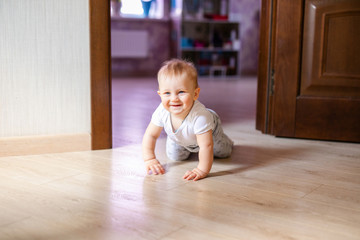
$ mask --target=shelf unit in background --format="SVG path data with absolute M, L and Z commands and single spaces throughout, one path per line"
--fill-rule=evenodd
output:
M 173 26 L 175 27 L 177 36 L 177 56 L 183 59 L 189 60 L 193 62 L 198 70 L 199 76 L 232 76 L 239 75 L 240 31 L 240 22 L 228 21 L 228 0 L 200 0 L 198 1 L 183 1 L 182 3 L 180 16 L 177 22 Z

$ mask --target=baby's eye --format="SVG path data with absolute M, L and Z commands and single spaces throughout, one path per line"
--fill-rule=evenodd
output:
M 166 95 L 170 95 L 170 92 L 165 92 L 162 94 Z
M 179 94 L 181 94 L 185 93 L 185 91 L 179 91 Z

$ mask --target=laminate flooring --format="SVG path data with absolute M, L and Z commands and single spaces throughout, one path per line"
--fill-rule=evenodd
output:
M 165 157 L 165 137 L 160 138 L 156 151 L 159 159 L 166 167 L 166 175 L 146 176 L 141 156 L 141 137 L 153 110 L 159 103 L 155 85 L 148 79 L 138 79 L 135 84 L 129 84 L 129 80 L 114 80 L 113 87 L 119 86 L 128 93 L 124 100 L 120 95 L 113 94 L 114 117 L 123 117 L 114 121 L 114 131 L 118 131 L 114 136 L 115 148 L 107 150 L 37 155 L 0 158 L 0 239 L 71 239 L 207 239 L 337 239 L 360 239 L 360 144 L 336 142 L 280 138 L 262 134 L 255 130 L 255 113 L 256 81 L 250 78 L 235 81 L 219 80 L 201 80 L 201 101 L 218 112 L 223 121 L 224 130 L 235 142 L 234 151 L 231 157 L 226 159 L 215 159 L 211 174 L 206 178 L 196 182 L 182 180 L 182 174 L 197 165 L 197 155 L 192 155 L 188 161 L 174 162 Z

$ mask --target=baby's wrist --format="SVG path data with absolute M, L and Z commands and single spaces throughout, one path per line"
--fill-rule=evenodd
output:
M 156 158 L 154 157 L 150 158 L 145 158 L 143 159 L 145 163 L 146 162 L 156 160 Z
M 201 166 L 199 163 L 196 169 L 200 170 L 202 173 L 207 174 L 210 172 L 211 166 L 210 168 L 206 166 L 205 168 L 205 166 Z
M 154 159 L 150 159 L 144 160 L 144 162 L 146 165 L 150 165 L 159 163 L 159 161 L 157 159 L 153 158 Z
M 201 169 L 198 167 L 194 169 L 193 168 L 193 172 L 195 172 L 202 176 L 204 176 L 208 175 L 209 171 L 205 171 Z

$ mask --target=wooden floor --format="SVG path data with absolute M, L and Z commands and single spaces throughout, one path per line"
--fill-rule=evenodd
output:
M 157 94 L 150 91 L 151 81 L 139 81 L 135 86 L 148 86 L 144 88 L 128 89 L 129 95 L 134 94 L 132 101 L 122 103 L 139 115 L 144 114 L 142 120 L 132 121 L 134 129 L 125 130 L 125 122 L 114 121 L 114 129 L 121 129 L 122 133 L 113 137 L 118 147 L 111 150 L 12 157 L 0 158 L 0 239 L 62 239 L 104 239 L 264 239 L 360 239 L 360 149 L 358 144 L 281 138 L 264 135 L 254 129 L 256 82 L 251 79 L 243 79 L 238 81 L 200 81 L 203 96 L 199 99 L 215 109 L 223 119 L 225 132 L 235 141 L 234 153 L 230 159 L 215 160 L 210 176 L 197 182 L 188 182 L 181 179 L 185 171 L 196 166 L 196 155 L 183 162 L 169 162 L 164 154 L 165 141 L 162 137 L 157 146 L 158 157 L 165 165 L 167 173 L 161 176 L 146 176 L 141 157 L 141 135 L 156 102 L 146 93 Z M 114 109 L 119 109 L 119 96 L 114 96 Z M 131 87 L 129 83 L 120 81 L 114 84 Z M 118 135 L 129 136 L 128 142 Z M 148 109 L 142 114 L 138 108 Z M 128 118 L 132 118 L 130 110 Z

